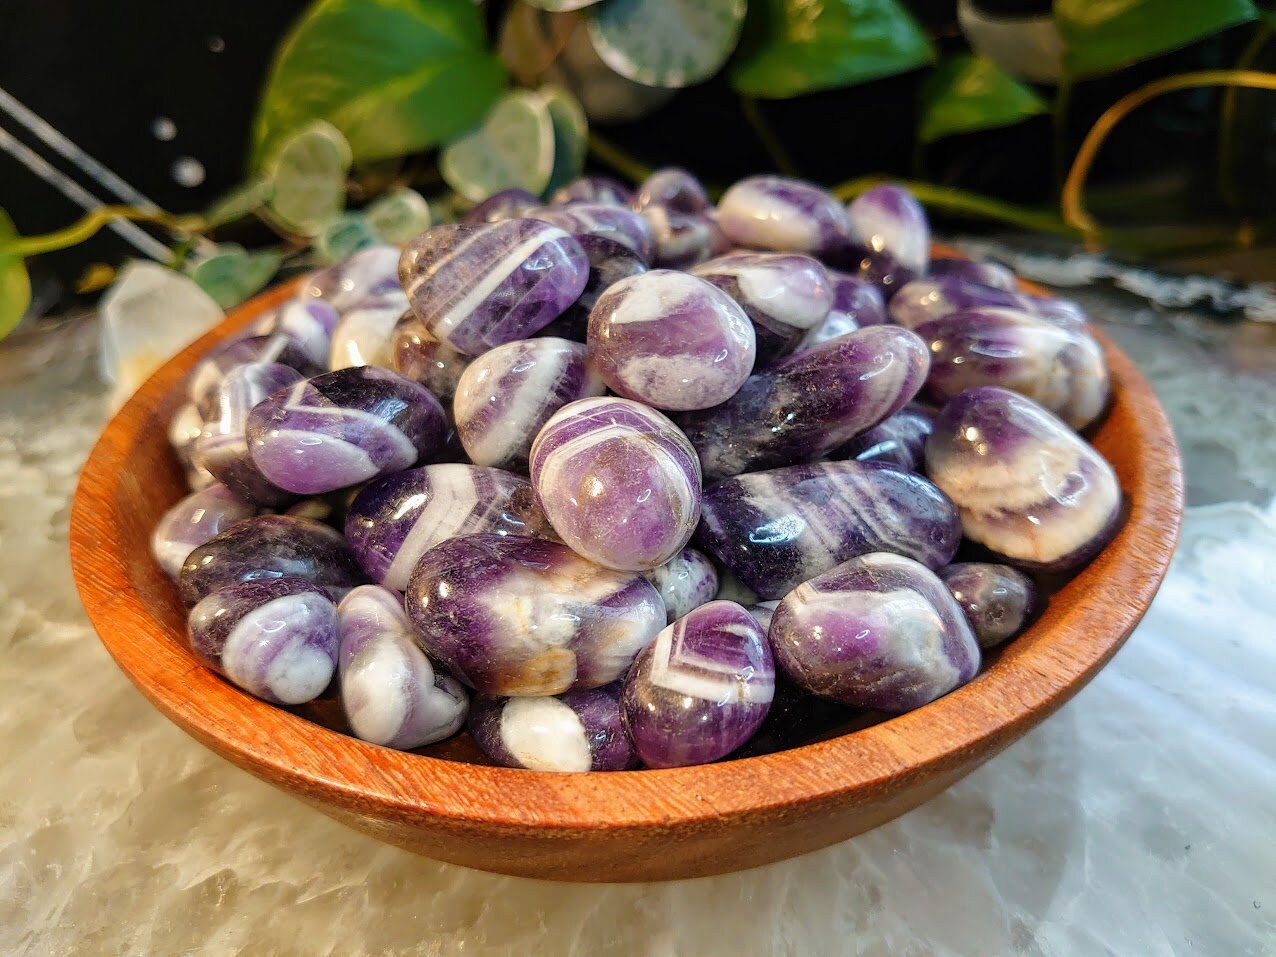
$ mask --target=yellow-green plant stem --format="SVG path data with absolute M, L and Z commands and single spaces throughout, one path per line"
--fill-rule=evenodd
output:
M 590 130 L 587 143 L 588 153 L 600 162 L 610 167 L 634 183 L 640 183 L 651 175 L 653 168 L 636 159 L 619 147 Z
M 1219 141 L 1216 173 L 1219 196 L 1228 206 L 1235 207 L 1240 206 L 1240 199 L 1231 175 L 1231 169 L 1235 160 L 1236 133 L 1235 128 L 1235 116 L 1238 87 L 1229 87 L 1225 92 L 1220 109 L 1219 130 Z M 1261 22 L 1237 61 L 1235 69 L 1249 70 L 1265 46 L 1275 34 L 1272 27 L 1266 22 Z
M 79 220 L 66 228 L 42 235 L 16 238 L 8 241 L 0 241 L 0 255 L 14 255 L 26 257 L 71 247 L 87 240 L 114 220 L 119 219 L 157 224 L 177 235 L 189 235 L 201 232 L 204 224 L 202 218 L 197 216 L 177 216 L 161 211 L 146 211 L 132 206 L 103 206 L 89 212 Z
M 740 101 L 741 111 L 778 172 L 786 176 L 797 177 L 798 173 L 796 167 L 780 139 L 762 113 L 757 101 L 753 97 L 741 96 Z

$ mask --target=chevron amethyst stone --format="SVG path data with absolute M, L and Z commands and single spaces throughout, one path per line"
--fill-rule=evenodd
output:
M 434 336 L 415 313 L 409 310 L 398 319 L 392 334 L 390 348 L 390 368 L 423 386 L 441 400 L 452 396 L 462 374 L 470 362 L 470 358 Z
M 546 423 L 533 444 L 530 463 L 531 481 L 544 512 L 562 540 L 583 557 L 611 569 L 648 570 L 670 561 L 687 543 L 700 517 L 701 475 L 696 453 L 684 436 L 667 418 L 643 405 L 621 398 L 602 397 L 581 400 L 563 407 Z
M 533 439 L 551 416 L 568 403 L 592 396 L 600 396 L 607 390 L 602 380 L 586 361 L 586 348 L 582 344 L 558 338 L 536 338 L 503 344 L 475 358 L 459 381 L 452 406 L 457 435 L 473 464 L 526 473 Z
M 757 363 L 762 367 L 776 357 L 792 351 L 807 331 L 824 322 L 834 302 L 833 289 L 825 268 L 817 261 L 807 256 L 775 253 L 737 252 L 717 257 L 692 268 L 690 273 L 716 286 L 737 302 L 753 323 L 757 339 Z
M 275 311 L 261 327 L 261 334 L 283 336 L 302 352 L 315 370 L 326 365 L 329 361 L 331 338 L 340 320 L 340 314 L 332 304 L 321 299 L 303 297 L 291 300 Z
M 308 379 L 278 392 L 258 404 L 248 417 L 247 432 L 253 462 L 272 483 L 298 494 L 313 495 L 347 487 L 384 474 L 400 471 L 439 451 L 447 436 L 446 415 L 437 400 L 423 387 L 388 369 L 370 366 L 338 370 Z
M 378 299 L 401 291 L 398 275 L 399 249 L 390 245 L 374 245 L 358 251 L 345 260 L 311 274 L 302 284 L 299 298 L 322 298 L 343 314 L 358 303 L 371 299 Z
M 808 349 L 866 326 L 887 324 L 888 320 L 885 300 L 876 286 L 858 277 L 829 268 L 826 272 L 833 295 L 832 305 L 824 320 L 807 330 L 798 345 L 799 350 Z
M 575 202 L 561 207 L 537 207 L 525 212 L 522 217 L 546 222 L 558 227 L 578 241 L 590 236 L 611 240 L 630 249 L 648 265 L 654 256 L 654 239 L 650 225 L 640 214 L 623 206 L 606 203 Z
M 859 256 L 858 275 L 885 290 L 887 298 L 895 291 L 910 281 L 926 273 L 930 255 L 930 229 L 924 210 L 908 190 L 892 185 L 882 185 L 870 189 L 849 203 L 847 213 L 850 224 L 851 245 L 858 248 Z
M 957 312 L 923 323 L 914 330 L 930 347 L 931 363 L 925 390 L 938 405 L 970 388 L 987 385 L 1004 387 L 1029 397 L 1079 431 L 1094 421 L 1105 408 L 1109 392 L 1109 378 L 1103 354 L 1097 342 L 1085 331 L 1064 328 L 1020 310 L 990 307 Z
M 231 369 L 210 396 L 210 415 L 199 438 L 192 445 L 191 458 L 194 465 L 205 469 L 243 500 L 260 507 L 275 507 L 286 504 L 294 498 L 293 494 L 270 481 L 251 459 L 246 429 L 251 410 L 268 396 L 301 380 L 301 374 L 290 367 L 278 364 L 252 363 Z
M 734 602 L 712 600 L 667 626 L 637 658 L 625 681 L 620 709 L 626 730 L 644 764 L 654 768 L 696 765 L 718 760 L 740 747 L 756 732 L 768 713 L 775 691 L 775 666 L 766 636 L 749 612 Z
M 818 458 L 898 411 L 921 389 L 929 365 L 925 344 L 915 334 L 891 325 L 869 327 L 786 357 L 750 377 L 731 399 L 715 408 L 677 415 L 677 422 L 697 450 L 707 481 Z
M 215 483 L 181 499 L 164 514 L 154 528 L 151 538 L 151 550 L 161 568 L 172 577 L 177 577 L 189 553 L 202 545 L 236 522 L 256 514 L 256 508 L 242 501 L 221 483 Z
M 1053 571 L 1072 570 L 1092 558 L 1115 534 L 1120 515 L 1121 491 L 1111 466 L 1058 418 L 1026 397 L 1002 388 L 984 387 L 965 391 L 947 403 L 938 416 L 926 447 L 927 474 L 959 507 L 965 536 L 998 553 L 1015 565 Z
M 535 499 L 530 483 L 523 477 L 497 469 L 458 463 L 439 463 L 397 473 L 369 482 L 355 497 L 346 516 L 345 533 L 350 550 L 368 576 L 389 588 L 403 591 L 422 554 L 448 538 L 479 533 L 554 538 L 554 533 Z
M 731 244 L 722 233 L 703 187 L 696 178 L 682 169 L 668 168 L 656 171 L 641 184 L 633 199 L 632 205 L 647 221 L 655 241 L 655 264 L 661 268 L 684 269 L 726 251 Z
M 668 562 L 642 574 L 657 588 L 665 605 L 669 624 L 687 614 L 695 608 L 713 599 L 718 592 L 719 580 L 716 568 L 705 555 L 693 548 L 684 548 Z
M 635 192 L 631 204 L 633 209 L 642 213 L 651 207 L 658 207 L 673 213 L 686 214 L 702 213 L 709 208 L 710 203 L 703 186 L 695 176 L 682 168 L 668 167 L 654 172 L 643 181 Z
M 1013 271 L 1007 267 L 993 261 L 980 261 L 963 258 L 943 257 L 931 260 L 927 276 L 931 278 L 953 277 L 989 287 L 1015 292 L 1018 288 L 1018 281 Z
M 312 581 L 337 597 L 364 580 L 340 533 L 318 521 L 294 516 L 258 515 L 238 521 L 189 553 L 178 577 L 179 594 L 186 605 L 192 605 L 210 593 L 241 582 L 296 578 Z
M 330 370 L 368 366 L 391 367 L 394 332 L 400 319 L 408 309 L 407 297 L 397 287 L 393 292 L 359 301 L 346 310 L 333 332 L 330 344 L 328 366 Z
M 528 210 L 541 205 L 540 200 L 530 192 L 520 188 L 510 188 L 493 194 L 475 206 L 465 217 L 464 222 L 477 224 L 494 222 L 522 217 Z
M 872 553 L 852 559 L 796 587 L 776 607 L 768 632 L 778 665 L 793 682 L 809 692 L 856 707 L 898 713 L 914 710 L 973 679 L 980 664 L 980 649 L 954 597 L 932 571 L 908 557 L 887 553 Z
M 578 203 L 609 204 L 620 206 L 629 206 L 633 197 L 632 191 L 613 178 L 595 175 L 580 177 L 565 185 L 552 194 L 550 201 L 552 205 L 561 206 Z
M 909 403 L 902 409 L 872 428 L 856 436 L 831 454 L 833 459 L 853 459 L 865 462 L 874 461 L 898 466 L 918 473 L 924 470 L 926 440 L 932 431 L 935 411 L 918 403 Z
M 465 354 L 477 355 L 496 345 L 530 337 L 567 309 L 584 290 L 589 271 L 587 259 L 579 243 L 558 227 L 532 219 L 516 219 L 487 224 L 452 224 L 431 228 L 407 245 L 400 260 L 399 274 L 413 309 L 435 335 Z
M 586 236 L 578 239 L 589 261 L 589 278 L 578 300 L 559 317 L 542 329 L 538 335 L 562 338 L 581 343 L 586 342 L 589 315 L 599 298 L 618 281 L 647 272 L 648 264 L 632 250 L 612 240 L 596 236 Z
M 892 321 L 906 328 L 915 329 L 924 323 L 956 312 L 993 307 L 1017 309 L 1025 311 L 1068 329 L 1083 329 L 1087 323 L 1085 315 L 1076 304 L 1063 300 L 1038 297 L 1012 290 L 978 284 L 958 276 L 939 276 L 914 280 L 906 284 L 890 300 L 888 311 Z
M 703 409 L 720 404 L 733 396 L 748 377 L 754 365 L 756 350 L 755 332 L 743 310 L 730 296 L 705 280 L 672 270 L 653 270 L 616 283 L 601 296 L 590 315 L 587 338 L 589 360 L 607 386 L 620 395 L 663 410 Z
M 622 676 L 634 658 L 665 624 L 665 609 L 657 591 L 640 574 L 605 569 L 582 558 L 565 545 L 525 537 L 479 534 L 449 539 L 424 554 L 411 577 L 406 596 L 406 609 L 417 630 L 417 640 L 430 656 L 444 663 L 459 680 L 485 694 L 524 696 L 548 695 L 603 686 Z
M 271 703 L 294 705 L 313 700 L 327 688 L 335 671 L 338 637 L 336 609 L 328 595 L 317 585 L 300 577 L 238 582 L 207 595 L 190 610 L 187 635 L 191 648 L 200 658 L 239 687 Z
M 337 661 L 343 710 L 356 738 L 396 749 L 411 749 L 443 740 L 458 732 L 465 722 L 469 703 L 468 693 L 456 679 L 437 671 L 413 638 L 414 630 L 402 606 L 401 596 L 374 584 L 354 588 L 337 607 L 339 638 Z
M 1008 565 L 973 562 L 951 564 L 939 570 L 937 574 L 951 592 L 964 613 L 981 648 L 987 650 L 1016 637 L 1026 626 L 1035 609 L 1037 598 L 1036 586 L 1028 576 Z
M 764 599 L 779 599 L 800 583 L 825 572 L 849 558 L 871 552 L 887 551 L 909 556 L 934 569 L 950 562 L 962 538 L 956 507 L 935 485 L 917 474 L 890 465 L 850 461 L 815 463 L 735 476 L 705 490 L 696 542 Z
M 850 234 L 850 219 L 845 208 L 828 192 L 809 183 L 772 175 L 761 175 L 740 180 L 727 191 L 718 205 L 718 222 L 726 236 L 737 245 L 756 249 L 805 253 L 818 257 L 845 248 Z
M 620 683 L 613 683 L 601 688 L 570 692 L 557 696 L 503 698 L 486 696 L 476 697 L 471 710 L 469 730 L 479 748 L 498 765 L 548 772 L 620 771 L 637 766 L 637 757 L 623 729 L 620 714 Z
M 214 418 L 219 412 L 220 397 L 218 391 L 230 371 L 245 365 L 281 365 L 294 369 L 303 376 L 315 374 L 320 371 L 327 357 L 316 364 L 289 336 L 261 334 L 237 339 L 217 347 L 195 366 L 187 381 L 187 394 L 205 419 Z

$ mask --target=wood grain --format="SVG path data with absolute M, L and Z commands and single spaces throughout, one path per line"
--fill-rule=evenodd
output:
M 148 554 L 149 533 L 161 513 L 184 493 L 183 479 L 166 442 L 167 422 L 182 400 L 184 377 L 206 351 L 293 294 L 287 285 L 255 299 L 156 373 L 110 422 L 84 468 L 70 520 L 73 572 L 89 618 L 117 664 L 160 711 L 213 751 L 349 826 L 382 840 L 438 859 L 489 871 L 557 880 L 630 881 L 696 877 L 743 869 L 809 852 L 866 831 L 923 803 L 993 756 L 1062 706 L 1113 656 L 1143 615 L 1168 568 L 1182 516 L 1182 479 L 1178 449 L 1168 421 L 1150 388 L 1128 359 L 1100 334 L 1113 377 L 1114 405 L 1093 441 L 1115 468 L 1128 502 L 1128 519 L 1107 549 L 1052 598 L 1043 616 L 968 685 L 916 711 L 833 739 L 783 752 L 700 767 L 562 776 L 468 763 L 476 754 L 464 738 L 411 755 L 360 742 L 295 713 L 270 706 L 236 689 L 197 662 L 184 646 L 184 611 L 170 582 Z M 322 723 L 333 724 L 321 707 L 309 712 Z

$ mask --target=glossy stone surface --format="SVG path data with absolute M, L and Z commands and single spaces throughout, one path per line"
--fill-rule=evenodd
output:
M 929 362 L 924 342 L 914 334 L 894 326 L 872 326 L 786 357 L 750 377 L 732 398 L 716 408 L 678 415 L 677 422 L 698 452 L 706 481 L 816 459 L 898 411 L 917 394 L 925 379 Z
M 588 562 L 564 545 L 525 537 L 480 534 L 448 539 L 425 553 L 413 573 L 406 594 L 406 609 L 417 630 L 417 640 L 430 656 L 444 663 L 458 679 L 486 695 L 548 695 L 603 686 L 623 675 L 635 656 L 665 624 L 665 611 L 658 592 L 641 575 L 607 569 Z
M 456 224 L 433 227 L 405 247 L 398 271 L 412 307 L 432 333 L 465 354 L 477 355 L 496 345 L 530 337 L 571 306 L 584 289 L 589 273 L 588 261 L 579 243 L 558 227 L 525 218 L 486 224 Z
M 666 563 L 642 574 L 657 588 L 665 605 L 669 624 L 693 610 L 716 597 L 719 586 L 718 573 L 712 562 L 702 553 L 692 548 L 685 548 Z
M 950 564 L 937 572 L 960 606 L 981 648 L 987 650 L 1010 640 L 1023 631 L 1036 609 L 1037 590 L 1033 580 L 1019 570 L 1003 564 L 973 562 Z
M 1105 408 L 1109 393 L 1109 378 L 1101 347 L 1086 331 L 1067 329 L 1017 309 L 983 308 L 953 313 L 924 323 L 914 330 L 928 343 L 932 359 L 925 389 L 932 400 L 941 405 L 964 390 L 981 386 L 1000 386 L 1028 396 L 1078 430 L 1092 423 Z
M 195 366 L 187 381 L 187 394 L 205 419 L 215 416 L 219 399 L 218 390 L 229 373 L 240 366 L 253 364 L 286 366 L 296 370 L 303 376 L 321 372 L 322 362 L 315 364 L 300 347 L 286 335 L 262 335 L 246 336 L 218 346 Z
M 833 300 L 829 311 L 824 320 L 808 329 L 798 344 L 798 350 L 806 349 L 870 325 L 881 325 L 888 322 L 885 300 L 876 286 L 856 276 L 828 268 L 826 272 L 833 294 Z
M 540 205 L 540 200 L 529 191 L 519 188 L 510 188 L 493 194 L 478 204 L 465 216 L 464 223 L 488 223 L 521 217 L 527 211 Z
M 651 230 L 655 241 L 655 264 L 661 268 L 684 269 L 724 252 L 731 245 L 720 228 L 703 187 L 696 178 L 683 169 L 667 168 L 655 172 L 640 185 L 633 198 L 632 207 L 643 215 Z
M 423 386 L 438 398 L 445 399 L 452 396 L 461 375 L 470 362 L 470 358 L 434 336 L 415 313 L 408 309 L 398 320 L 392 333 L 390 348 L 390 368 Z
M 374 245 L 358 251 L 346 260 L 313 273 L 302 283 L 299 298 L 322 298 L 343 314 L 358 303 L 371 299 L 377 299 L 401 291 L 397 275 L 399 252 L 396 247 L 389 245 Z
M 573 402 L 554 414 L 534 440 L 529 472 L 538 502 L 561 539 L 582 556 L 610 569 L 649 570 L 667 562 L 686 545 L 700 517 L 701 473 L 696 454 L 684 435 L 663 415 L 636 402 L 621 398 L 601 397 Z
M 980 649 L 958 604 L 943 583 L 926 567 L 907 557 L 881 552 L 854 558 L 798 586 L 783 599 L 775 611 L 768 634 L 779 666 L 793 682 L 809 692 L 857 707 L 896 713 L 909 711 L 942 696 L 973 678 L 980 664 Z
M 632 250 L 612 240 L 595 236 L 584 236 L 579 241 L 589 261 L 589 275 L 585 288 L 576 301 L 563 314 L 541 330 L 538 335 L 563 338 L 582 343 L 586 341 L 589 315 L 601 295 L 618 281 L 647 272 L 648 264 Z
M 586 362 L 586 346 L 560 338 L 536 338 L 504 344 L 475 358 L 458 383 L 452 407 L 457 435 L 472 463 L 526 473 L 533 439 L 553 414 L 568 403 L 605 393 L 604 382 Z
M 385 586 L 403 592 L 418 561 L 425 552 L 448 538 L 479 533 L 550 538 L 555 536 L 537 502 L 527 479 L 502 470 L 459 463 L 442 463 L 409 470 L 369 482 L 356 496 L 345 519 L 345 536 L 352 554 L 369 577 Z
M 408 309 L 407 297 L 397 288 L 392 293 L 359 301 L 346 310 L 332 335 L 328 365 L 331 370 L 366 366 L 392 367 L 395 330 L 400 319 Z
M 859 255 L 858 275 L 886 290 L 887 299 L 895 291 L 910 281 L 926 273 L 930 255 L 930 230 L 926 214 L 911 193 L 900 187 L 888 184 L 872 188 L 850 202 L 847 207 L 851 243 Z
M 1010 291 L 1018 291 L 1018 281 L 1013 271 L 1000 263 L 962 258 L 942 257 L 931 260 L 927 274 L 930 278 L 955 277 L 989 287 Z
M 251 458 L 246 430 L 249 417 L 256 405 L 272 394 L 301 380 L 301 374 L 286 365 L 254 363 L 231 369 L 210 396 L 209 418 L 200 436 L 192 445 L 191 456 L 193 464 L 207 470 L 236 495 L 245 501 L 261 507 L 274 507 L 288 503 L 294 496 L 267 479 Z
M 932 431 L 935 411 L 918 403 L 909 403 L 902 409 L 872 428 L 856 436 L 832 453 L 834 459 L 853 459 L 866 462 L 873 461 L 894 465 L 920 473 L 924 468 L 926 439 Z
M 765 634 L 769 631 L 775 608 L 779 606 L 779 600 L 768 600 L 749 605 L 746 609 L 754 619 Z
M 524 217 L 549 223 L 561 229 L 579 242 L 586 237 L 592 236 L 610 240 L 631 249 L 645 263 L 650 263 L 654 255 L 655 245 L 651 227 L 640 214 L 626 207 L 609 203 L 575 202 L 558 207 L 537 207 L 524 212 Z
M 1006 557 L 1012 564 L 1060 571 L 1078 567 L 1098 552 L 1117 530 L 1122 495 L 1111 466 L 1058 418 L 1027 398 L 1002 388 L 984 387 L 966 391 L 949 402 L 940 413 L 926 447 L 927 474 L 959 506 L 965 536 Z
M 189 553 L 238 521 L 256 514 L 256 508 L 242 501 L 221 483 L 216 483 L 183 498 L 164 514 L 154 528 L 151 538 L 151 552 L 159 564 L 170 576 L 177 577 Z
M 956 312 L 993 307 L 1023 310 L 1068 329 L 1082 329 L 1087 323 L 1085 315 L 1076 305 L 1065 300 L 1037 297 L 1016 291 L 978 284 L 960 276 L 939 276 L 915 280 L 906 284 L 890 300 L 888 311 L 892 321 L 906 328 L 915 329 L 924 323 Z
M 625 770 L 637 766 L 637 757 L 623 729 L 620 714 L 620 683 L 613 683 L 600 688 L 568 692 L 559 696 L 501 698 L 486 696 L 476 697 L 470 714 L 469 730 L 479 748 L 498 765 L 539 771 L 572 773 Z
M 434 396 L 421 386 L 388 369 L 371 366 L 337 370 L 299 382 L 259 403 L 248 417 L 247 432 L 252 461 L 271 482 L 296 494 L 314 495 L 339 489 L 407 468 L 439 451 L 447 436 L 446 414 Z
M 852 557 L 871 552 L 888 551 L 909 556 L 934 569 L 950 563 L 960 541 L 961 529 L 956 507 L 935 485 L 917 474 L 888 464 L 853 462 L 821 462 L 741 475 L 706 488 L 696 542 L 764 599 L 780 599 L 794 587 Z
M 626 206 L 630 205 L 633 197 L 632 191 L 615 179 L 610 177 L 594 175 L 580 177 L 558 189 L 551 197 L 551 205 L 565 205 L 577 203 L 599 203 Z
M 335 672 L 338 641 L 337 615 L 334 605 L 322 588 L 300 577 L 238 582 L 207 595 L 190 610 L 187 637 L 193 652 L 237 686 L 271 703 L 295 705 L 315 699 L 327 688 Z
M 688 214 L 704 212 L 711 205 L 703 186 L 696 177 L 685 169 L 674 167 L 666 167 L 655 171 L 639 185 L 632 198 L 632 208 L 642 213 L 651 207 L 658 207 L 673 213 Z
M 397 749 L 411 749 L 448 738 L 463 727 L 469 706 L 469 695 L 457 680 L 437 671 L 413 638 L 413 629 L 398 594 L 376 585 L 366 585 L 353 589 L 338 605 L 339 644 L 337 659 L 342 706 L 354 735 L 366 741 Z
M 749 740 L 766 716 L 775 692 L 775 666 L 765 634 L 748 612 L 735 602 L 714 601 L 701 606 L 666 627 L 638 657 L 625 680 L 621 708 L 624 725 L 642 761 L 650 767 L 674 767 L 708 763 L 726 756 Z
M 217 480 L 204 468 L 193 465 L 192 456 L 195 442 L 204 431 L 204 419 L 194 402 L 186 402 L 179 407 L 170 420 L 167 432 L 169 442 L 178 461 L 185 472 L 189 488 L 194 491 L 204 488 Z
M 363 580 L 362 574 L 351 555 L 341 534 L 320 522 L 305 518 L 275 515 L 257 515 L 234 524 L 191 552 L 186 558 L 178 578 L 179 595 L 187 605 L 192 605 L 210 593 L 244 581 L 262 581 L 286 578 L 300 578 L 316 583 L 337 597 Z
M 663 410 L 703 409 L 720 404 L 736 393 L 752 371 L 756 354 L 756 336 L 746 314 L 730 296 L 707 281 L 678 271 L 655 269 L 612 285 L 600 298 L 590 314 L 587 337 L 589 361 L 612 391 Z
M 757 249 L 806 253 L 817 256 L 844 248 L 849 239 L 850 219 L 845 208 L 828 192 L 810 183 L 778 176 L 762 175 L 740 180 L 724 193 L 718 207 L 718 222 L 726 236 L 737 245 Z
M 717 257 L 692 268 L 691 273 L 716 286 L 738 303 L 752 322 L 757 336 L 757 360 L 760 367 L 778 356 L 792 351 L 808 330 L 824 322 L 833 304 L 833 289 L 826 271 L 818 261 L 807 256 L 771 253 L 737 252 Z
M 262 334 L 284 336 L 302 352 L 314 367 L 326 366 L 330 356 L 331 338 L 341 318 L 340 314 L 330 302 L 312 297 L 300 297 L 286 303 L 273 313 L 261 327 Z

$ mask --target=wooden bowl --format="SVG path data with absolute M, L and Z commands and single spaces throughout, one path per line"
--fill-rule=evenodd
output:
M 1108 548 L 1051 599 L 1045 613 L 1025 634 L 994 655 L 976 680 L 923 708 L 838 737 L 778 753 L 689 768 L 571 775 L 487 767 L 465 736 L 417 753 L 398 753 L 339 733 L 332 703 L 289 712 L 252 698 L 200 664 L 183 644 L 185 613 L 174 586 L 150 557 L 148 537 L 159 516 L 186 491 L 167 442 L 166 425 L 183 398 L 185 378 L 200 356 L 293 293 L 284 286 L 252 301 L 157 372 L 110 422 L 84 467 L 71 516 L 71 551 L 75 580 L 90 619 L 117 664 L 161 712 L 213 751 L 345 824 L 385 841 L 447 862 L 513 875 L 576 881 L 632 881 L 697 877 L 761 865 L 825 847 L 889 821 L 941 792 L 1057 710 L 1111 658 L 1144 614 L 1168 567 L 1183 511 L 1180 460 L 1170 425 L 1152 390 L 1125 356 L 1100 335 L 1113 376 L 1114 404 L 1094 442 L 1117 471 L 1128 502 L 1129 517 Z

